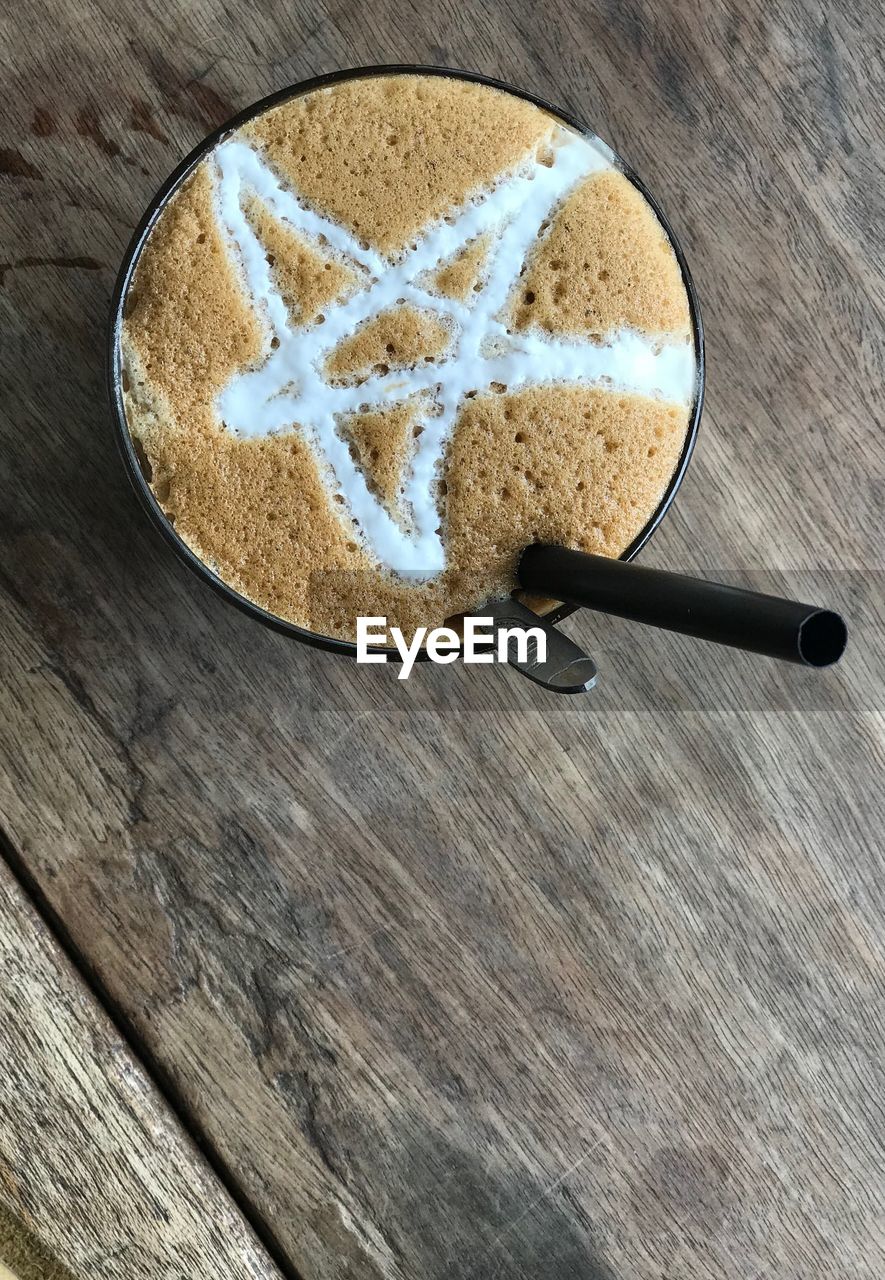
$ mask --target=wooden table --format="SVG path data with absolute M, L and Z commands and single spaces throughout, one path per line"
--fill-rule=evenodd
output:
M 0 417 L 3 429 L 1 802 L 6 858 L 21 887 L 5 903 L 7 935 L 21 936 L 22 886 L 80 970 L 172 1116 L 200 1147 L 204 1175 L 261 1240 L 251 1274 L 368 1280 L 860 1280 L 885 1275 L 885 877 L 882 866 L 883 508 L 883 20 L 877 4 L 670 3 L 417 5 L 309 0 L 244 8 L 216 0 L 159 4 L 29 0 L 3 17 L 0 158 Z M 556 700 L 501 669 L 426 667 L 399 683 L 395 668 L 355 666 L 263 632 L 189 577 L 145 524 L 114 453 L 103 391 L 103 334 L 113 277 L 131 231 L 155 187 L 207 129 L 273 88 L 340 65 L 394 60 L 446 62 L 501 76 L 550 97 L 594 124 L 644 175 L 682 236 L 702 296 L 709 352 L 709 399 L 695 461 L 677 504 L 643 559 L 841 607 L 852 625 L 851 648 L 839 669 L 815 674 L 584 615 L 566 625 L 598 657 L 602 681 L 591 696 Z M 41 1234 L 77 1276 L 161 1275 L 140 1263 L 130 1218 L 121 1211 L 100 1229 L 119 1243 L 87 1266 L 90 1205 L 123 1195 L 115 1176 L 90 1175 L 90 1126 L 53 1130 L 24 1157 L 10 1146 L 50 1087 L 28 1035 L 6 1033 L 22 1084 L 0 1123 L 0 1202 L 21 1215 L 23 1167 L 34 1220 L 72 1222 Z M 80 1201 L 40 1178 L 47 1160 L 81 1170 Z M 138 1156 L 145 1183 L 167 1177 L 162 1136 Z M 161 1274 L 207 1275 L 200 1251 Z

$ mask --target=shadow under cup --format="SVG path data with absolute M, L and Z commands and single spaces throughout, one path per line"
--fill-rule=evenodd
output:
M 149 518 L 182 562 L 229 602 L 262 623 L 305 644 L 344 655 L 356 656 L 357 644 L 303 628 L 268 611 L 235 590 L 203 562 L 181 538 L 152 491 L 146 461 L 129 432 L 126 419 L 122 377 L 121 335 L 128 293 L 142 250 L 168 202 L 201 162 L 225 136 L 262 113 L 300 95 L 351 79 L 385 75 L 418 75 L 456 78 L 496 88 L 533 104 L 577 132 L 597 137 L 584 123 L 533 94 L 487 76 L 441 67 L 398 64 L 355 68 L 323 75 L 283 89 L 257 102 L 205 137 L 173 172 L 154 197 L 130 243 L 117 278 L 111 308 L 107 362 L 108 387 L 116 438 L 127 473 Z M 696 439 L 703 406 L 705 379 L 703 331 L 697 296 L 682 249 L 663 210 L 630 167 L 613 152 L 617 166 L 647 200 L 673 247 L 688 298 L 697 375 L 695 398 L 686 435 L 677 465 L 658 505 L 643 528 L 619 558 L 631 561 L 651 537 L 672 503 L 687 470 Z M 551 624 L 574 612 L 576 607 L 518 594 Z M 396 648 L 378 648 L 370 651 L 400 658 Z

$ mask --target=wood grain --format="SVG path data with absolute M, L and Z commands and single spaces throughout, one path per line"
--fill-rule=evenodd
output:
M 0 864 L 0 1063 L 0 1277 L 24 1280 L 167 1280 L 204 1276 L 242 1280 L 272 1280 L 279 1275 L 195 1149 L 170 1117 L 165 1105 L 73 971 L 5 867 Z
M 30 3 L 6 19 L 0 213 L 4 462 L 2 816 L 11 841 L 90 963 L 305 1280 L 388 1278 L 863 1280 L 885 1270 L 885 953 L 881 828 L 883 643 L 883 171 L 882 14 L 874 4 L 659 3 L 444 4 L 303 2 L 243 11 L 218 0 L 150 7 L 60 0 L 49 11 Z M 393 668 L 359 668 L 264 633 L 189 579 L 145 526 L 115 459 L 101 387 L 102 333 L 115 266 L 152 190 L 206 129 L 266 92 L 307 75 L 359 62 L 417 59 L 468 66 L 534 89 L 591 121 L 644 175 L 681 235 L 703 298 L 710 364 L 708 403 L 693 469 L 646 560 L 841 607 L 852 625 L 852 645 L 840 669 L 818 675 L 583 615 L 567 626 L 599 658 L 601 684 L 588 699 L 554 700 L 498 669 L 426 668 L 400 683 Z

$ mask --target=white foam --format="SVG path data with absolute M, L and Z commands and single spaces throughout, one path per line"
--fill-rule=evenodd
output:
M 545 219 L 580 180 L 613 162 L 608 148 L 561 128 L 556 134 L 551 166 L 531 158 L 487 192 L 474 194 L 457 217 L 440 220 L 397 261 L 386 260 L 357 242 L 344 228 L 308 209 L 284 188 L 251 146 L 237 140 L 224 143 L 216 151 L 219 216 L 253 302 L 268 327 L 265 363 L 232 379 L 219 398 L 219 414 L 228 428 L 247 437 L 300 426 L 331 473 L 358 534 L 381 563 L 396 572 L 427 578 L 446 567 L 436 495 L 441 459 L 465 394 L 499 382 L 510 388 L 563 382 L 596 383 L 687 404 L 694 394 L 695 370 L 692 350 L 687 343 L 662 344 L 627 329 L 612 335 L 606 344 L 548 339 L 535 331 L 508 334 L 500 317 Z M 365 288 L 324 311 L 323 322 L 295 328 L 274 285 L 265 252 L 242 210 L 242 195 L 251 190 L 279 216 L 312 239 L 319 239 L 372 274 Z M 370 378 L 355 386 L 332 386 L 323 370 L 329 353 L 364 322 L 402 303 L 436 312 L 454 325 L 453 343 L 440 362 Z M 361 405 L 387 407 L 423 392 L 436 400 L 437 412 L 425 413 L 403 493 L 412 524 L 407 530 L 394 521 L 371 491 L 338 430 L 336 417 L 357 411 Z M 416 283 L 487 231 L 494 233 L 480 291 L 467 303 L 441 297 Z

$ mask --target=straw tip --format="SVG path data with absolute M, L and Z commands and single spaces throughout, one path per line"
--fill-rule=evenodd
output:
M 800 625 L 798 639 L 798 649 L 801 660 L 807 665 L 818 668 L 822 668 L 835 664 L 843 655 L 847 642 L 847 627 L 843 619 L 838 613 L 828 610 L 817 610 L 809 615 Z

